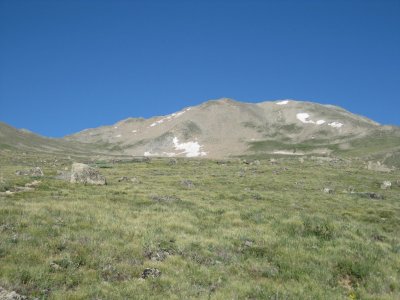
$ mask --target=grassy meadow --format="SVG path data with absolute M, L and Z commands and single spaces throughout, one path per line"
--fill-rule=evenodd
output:
M 367 170 L 362 161 L 320 161 L 307 158 L 301 163 L 297 157 L 276 158 L 274 163 L 266 157 L 250 164 L 238 159 L 223 161 L 191 159 L 153 159 L 148 162 L 121 161 L 117 162 L 30 153 L 17 153 L 4 149 L 0 154 L 0 227 L 0 286 L 31 298 L 46 299 L 400 299 L 400 188 L 395 181 L 400 179 L 400 172 L 380 173 Z M 105 186 L 75 185 L 55 178 L 56 172 L 70 166 L 73 160 L 97 166 L 109 183 Z M 5 191 L 16 186 L 22 186 L 34 180 L 42 181 L 34 190 L 6 195 Z M 34 166 L 42 167 L 45 177 L 15 176 L 16 170 L 27 169 Z M 161 275 L 143 279 L 142 274 L 146 268 L 159 269 Z M 373 192 L 382 195 L 384 199 L 373 199 L 357 192 Z M 383 180 L 392 180 L 392 188 L 388 190 L 379 189 Z M 327 186 L 334 193 L 323 193 Z M 119 181 L 124 176 L 129 179 Z

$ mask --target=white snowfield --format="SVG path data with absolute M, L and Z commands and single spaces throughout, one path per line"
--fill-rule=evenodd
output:
M 325 123 L 325 120 L 320 120 L 316 121 L 310 120 L 310 115 L 307 113 L 298 113 L 296 116 L 298 120 L 299 120 L 303 123 L 310 124 L 314 124 L 321 125 Z
M 344 125 L 342 123 L 338 122 L 331 122 L 333 123 L 329 123 L 328 125 L 335 128 L 340 128 Z
M 192 108 L 188 108 L 184 110 L 176 113 L 174 113 L 163 118 L 151 124 L 150 127 L 153 127 L 162 123 L 165 121 L 170 120 L 174 118 L 177 118 L 182 115 L 186 112 L 190 110 Z
M 295 153 L 291 151 L 277 150 L 279 151 L 275 151 L 272 153 L 276 154 L 287 155 L 305 155 L 302 153 Z
M 191 141 L 184 143 L 179 143 L 179 139 L 176 137 L 174 137 L 173 142 L 176 150 L 182 150 L 184 151 L 178 154 L 185 154 L 187 158 L 188 157 L 193 157 L 204 156 L 208 154 L 204 151 L 200 151 L 203 146 L 201 145 L 197 142 L 191 142 Z
M 164 156 L 173 157 L 181 154 L 185 154 L 186 157 L 193 157 L 206 156 L 207 152 L 201 151 L 202 145 L 195 141 L 195 142 L 190 141 L 185 143 L 179 143 L 179 139 L 176 137 L 173 138 L 173 142 L 175 149 L 175 150 L 182 151 L 178 153 L 172 152 L 153 153 L 149 151 L 144 152 L 144 156 Z
M 307 113 L 300 113 L 296 114 L 297 119 L 306 124 L 311 124 L 322 125 L 326 123 L 326 122 L 327 121 L 323 120 L 314 121 L 310 119 L 310 115 Z M 343 124 L 339 122 L 332 122 L 327 124 L 330 126 L 336 128 L 340 128 L 345 124 Z
M 289 103 L 289 100 L 285 100 L 283 101 L 278 102 L 275 104 L 280 105 L 285 105 Z

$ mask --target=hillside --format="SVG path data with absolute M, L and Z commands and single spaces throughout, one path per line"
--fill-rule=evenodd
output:
M 65 156 L 3 152 L 0 156 L 0 287 L 36 299 L 131 299 L 133 294 L 135 299 L 391 299 L 399 299 L 400 239 L 399 170 L 383 173 L 367 170 L 359 160 L 323 161 L 287 156 L 273 160 L 263 159 L 256 161 L 236 159 L 229 160 L 152 158 L 142 162 L 93 162 L 89 159 L 80 161 L 93 164 L 107 179 L 107 185 L 97 186 L 70 183 L 57 177 L 60 170 L 70 169 L 73 161 Z M 17 176 L 15 171 L 40 166 L 44 177 Z M 381 182 L 389 180 L 392 184 L 391 189 L 380 189 Z M 34 188 L 24 188 L 36 182 Z M 154 275 L 144 276 L 146 270 Z
M 103 144 L 114 151 L 131 155 L 160 156 L 178 156 L 219 158 L 242 155 L 271 154 L 291 155 L 314 154 L 353 154 L 362 148 L 363 156 L 383 152 L 397 152 L 400 148 L 400 128 L 383 126 L 364 117 L 353 114 L 339 107 L 308 102 L 289 100 L 272 101 L 257 103 L 243 103 L 229 99 L 209 100 L 199 106 L 189 107 L 166 116 L 154 117 L 149 119 L 139 118 L 129 118 L 113 125 L 90 129 L 65 137 L 66 141 Z M 378 141 L 375 137 L 380 137 Z

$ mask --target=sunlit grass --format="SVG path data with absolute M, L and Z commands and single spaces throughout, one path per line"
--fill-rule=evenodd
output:
M 260 164 L 246 165 L 234 159 L 229 163 L 221 164 L 207 160 L 179 160 L 177 164 L 169 164 L 167 159 L 155 159 L 148 163 L 107 163 L 108 167 L 99 169 L 108 179 L 107 187 L 73 185 L 53 178 L 56 172 L 71 164 L 68 159 L 27 155 L 23 157 L 4 151 L 0 160 L 3 186 L 23 185 L 33 179 L 14 175 L 16 170 L 33 165 L 42 166 L 46 176 L 35 191 L 0 197 L 0 286 L 33 297 L 53 299 L 186 299 L 190 298 L 239 299 L 398 299 L 400 295 L 400 188 L 395 185 L 391 190 L 379 190 L 380 181 L 399 179 L 399 173 L 383 174 L 366 170 L 360 162 L 319 163 L 309 160 L 302 164 L 296 159 L 286 159 L 271 165 L 266 158 Z M 346 192 L 351 185 L 356 191 L 378 192 L 384 196 L 383 200 L 366 199 Z M 144 268 L 158 268 L 161 272 L 161 277 L 141 279 Z M 139 178 L 140 183 L 117 182 L 123 176 Z M 169 253 L 159 260 L 150 258 L 160 250 Z M 336 190 L 333 194 L 322 193 L 325 186 Z M 186 179 L 192 181 L 194 186 L 189 188 L 181 183 Z

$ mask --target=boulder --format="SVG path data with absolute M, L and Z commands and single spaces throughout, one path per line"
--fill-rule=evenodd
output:
M 323 188 L 324 193 L 329 194 L 333 194 L 334 192 L 334 190 L 330 188 L 325 187 L 324 190 Z
M 383 190 L 390 189 L 392 185 L 393 184 L 389 181 L 383 181 L 383 183 L 381 185 L 381 189 L 385 189 Z
M 95 185 L 106 185 L 106 179 L 103 175 L 102 176 L 98 170 L 85 164 L 79 163 L 73 163 L 71 170 L 71 175 L 70 182 L 73 183 L 79 183 Z

